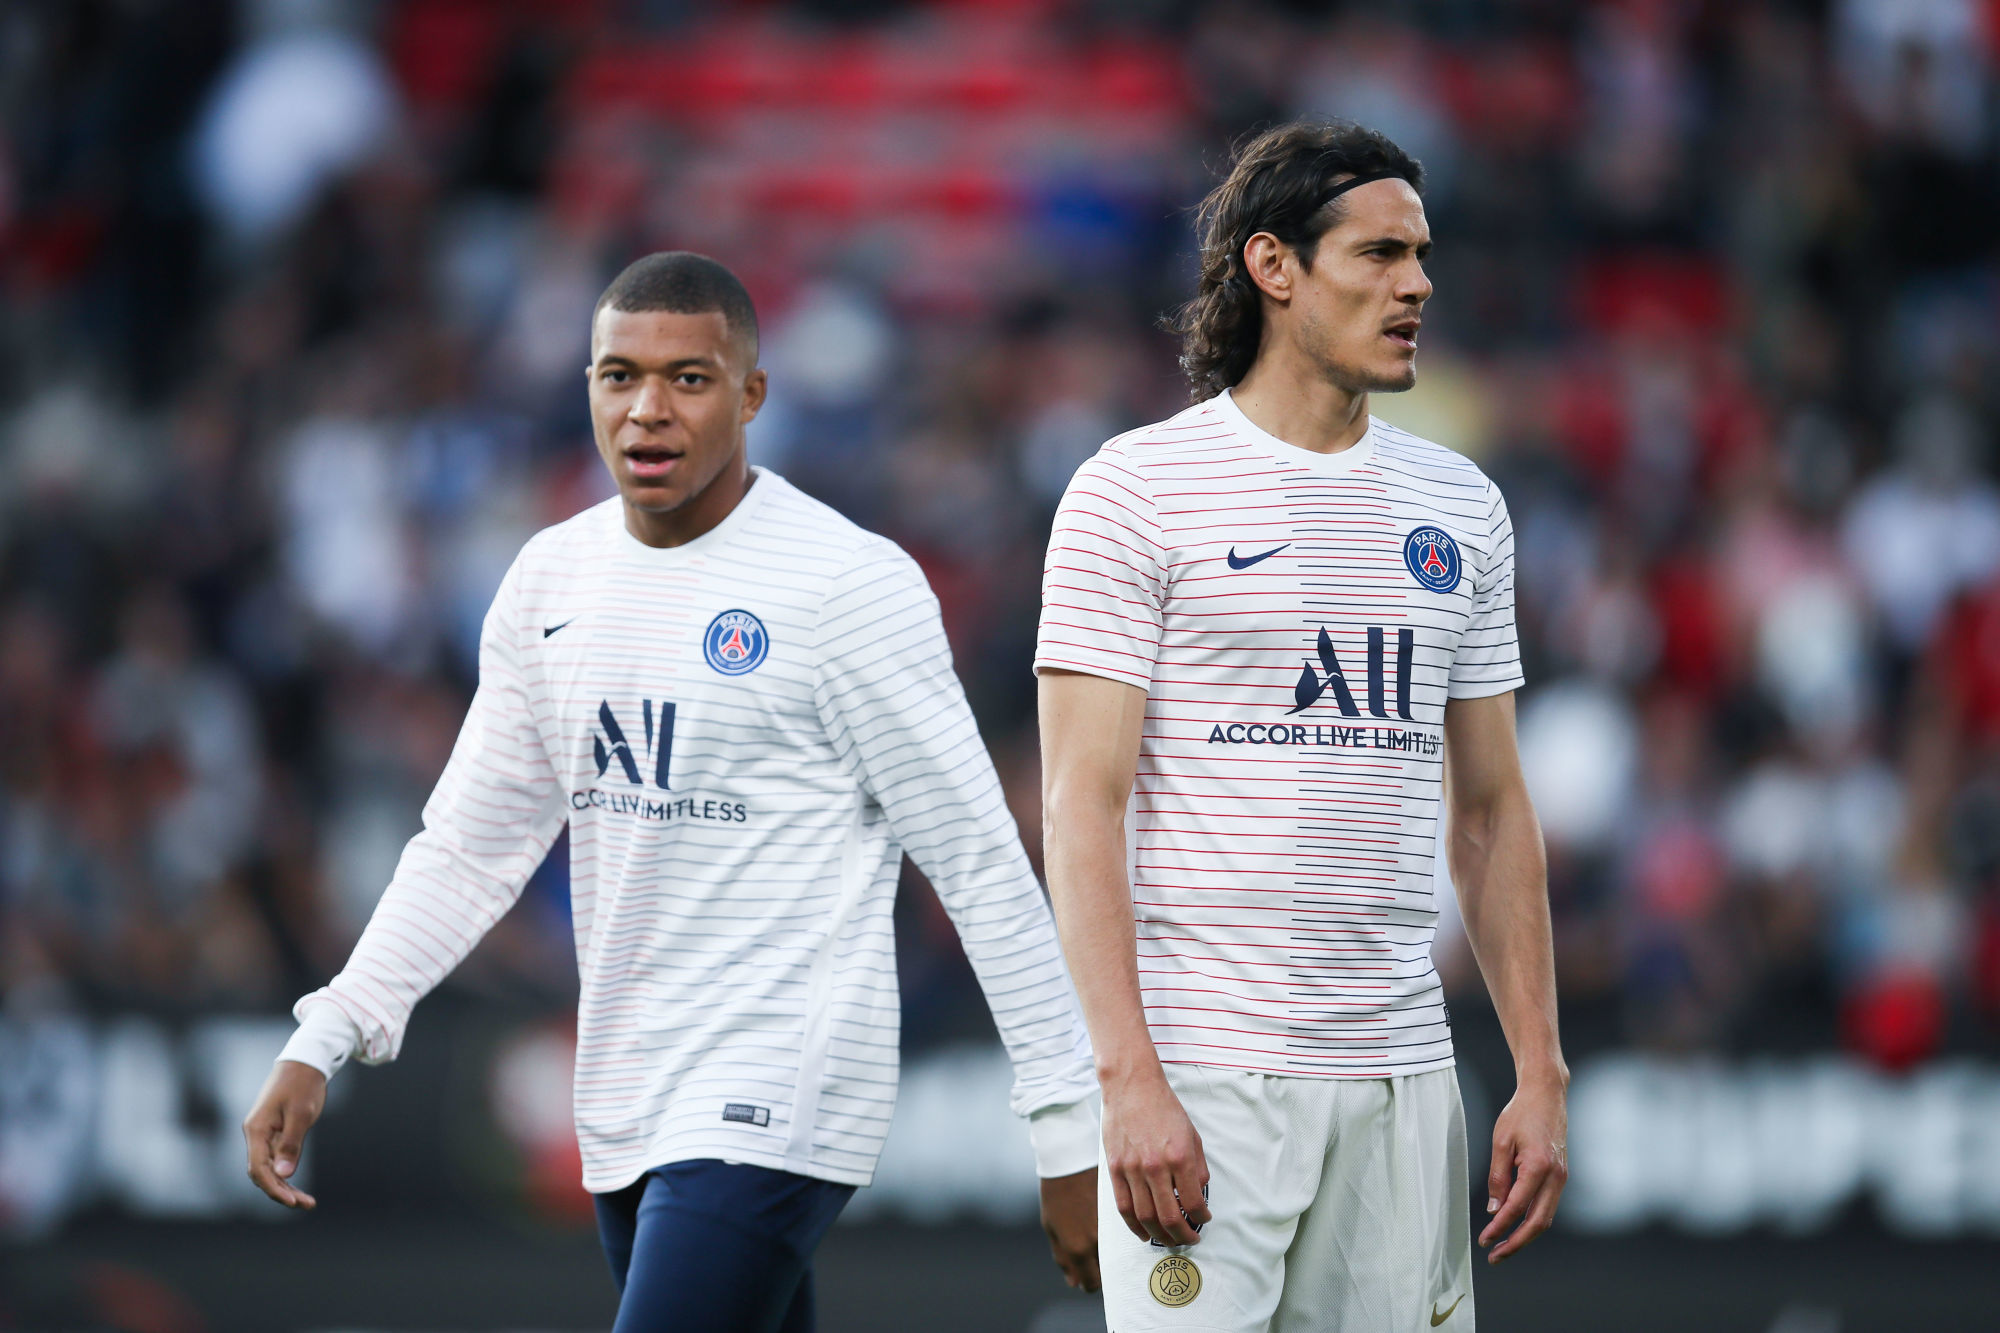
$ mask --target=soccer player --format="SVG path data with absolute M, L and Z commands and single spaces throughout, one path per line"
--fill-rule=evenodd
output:
M 766 397 L 753 306 L 739 281 L 714 260 L 668 252 L 634 262 L 604 292 L 593 315 L 588 390 L 596 443 L 619 495 L 531 538 L 504 579 L 483 628 L 477 693 L 423 822 L 343 971 L 295 1007 L 300 1024 L 244 1123 L 251 1177 L 277 1202 L 309 1209 L 315 1200 L 289 1182 L 331 1076 L 350 1055 L 374 1064 L 395 1057 L 413 1008 L 504 914 L 567 820 L 580 992 L 574 1109 L 584 1168 L 621 1298 L 616 1329 L 806 1330 L 813 1324 L 811 1253 L 856 1187 L 868 1184 L 890 1120 L 897 1079 L 899 1011 L 890 917 L 903 849 L 926 871 L 956 925 L 1015 1066 L 1012 1109 L 1030 1118 L 1050 1242 L 1070 1283 L 1094 1287 L 1096 1117 L 1090 1054 L 1051 921 L 952 667 L 936 600 L 910 557 L 745 459 L 745 428 Z
M 1417 164 L 1381 135 L 1350 125 L 1290 124 L 1248 141 L 1202 209 L 1200 288 L 1178 319 L 1196 406 L 1111 441 L 1079 470 L 1060 507 L 1048 553 L 1038 659 L 1049 877 L 1058 922 L 1091 1033 L 1104 1097 L 1099 1251 L 1110 1329 L 1366 1330 L 1473 1327 L 1465 1133 L 1444 1006 L 1433 965 L 1433 850 L 1442 818 L 1465 923 L 1517 1064 L 1518 1089 L 1495 1126 L 1485 1244 L 1506 1257 L 1548 1227 L 1564 1181 L 1566 1068 L 1558 1044 L 1543 848 L 1516 754 L 1512 692 L 1522 683 L 1512 618 L 1512 532 L 1501 494 L 1470 461 L 1369 416 L 1369 393 L 1411 387 L 1430 248 Z

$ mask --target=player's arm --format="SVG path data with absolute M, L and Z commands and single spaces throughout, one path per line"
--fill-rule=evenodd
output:
M 1147 694 L 1158 656 L 1168 572 L 1165 538 L 1148 481 L 1114 445 L 1080 466 L 1057 509 L 1048 548 L 1037 656 L 1044 777 L 1045 862 L 1059 929 L 1092 1037 L 1104 1107 L 1102 1138 L 1109 1182 L 1119 1214 L 1135 1235 L 1172 1244 L 1194 1243 L 1190 1221 L 1205 1222 L 1209 1212 L 1201 1194 L 1208 1175 L 1199 1137 L 1167 1082 L 1145 1021 L 1138 982 L 1134 920 L 1126 866 L 1125 811 L 1136 768 Z
M 424 829 L 407 845 L 394 876 L 341 973 L 327 987 L 299 1001 L 300 1026 L 281 1054 L 243 1125 L 250 1178 L 271 1198 L 289 1207 L 311 1209 L 316 1200 L 291 1184 L 308 1131 L 323 1110 L 328 1078 L 352 1055 L 373 1064 L 395 1058 L 414 1005 L 453 969 L 516 900 L 566 817 L 557 779 L 532 718 L 514 631 L 518 563 L 497 595 L 482 632 L 479 685 L 448 764 L 424 810 Z
M 1120 1215 L 1135 1235 L 1175 1246 L 1199 1241 L 1193 1226 L 1209 1220 L 1204 1194 L 1209 1175 L 1199 1135 L 1167 1082 L 1144 1016 L 1137 971 L 1135 926 L 1128 873 L 1125 815 L 1138 759 L 1147 692 L 1135 685 L 1094 675 L 1043 668 L 1038 683 L 1043 773 L 1045 862 L 1057 924 L 1091 1037 L 1103 1098 L 1103 1143 L 1109 1179 Z
M 1496 1123 L 1488 1185 L 1490 1221 L 1479 1238 L 1494 1263 L 1524 1247 L 1550 1225 L 1567 1177 L 1565 1102 L 1568 1074 L 1559 1043 L 1545 855 L 1540 829 L 1522 773 L 1516 744 L 1514 695 L 1511 691 L 1484 697 L 1451 699 L 1446 706 L 1446 797 L 1449 807 L 1448 856 L 1468 937 L 1490 993 L 1515 1062 L 1517 1090 Z
M 1027 1118 L 1041 1187 L 1043 1222 L 1056 1260 L 1071 1285 L 1097 1290 L 1095 1175 L 1097 1128 L 1089 1045 L 1064 967 L 1049 908 L 1027 860 L 1001 787 L 955 673 L 936 600 L 913 560 L 886 543 L 872 543 L 858 551 L 835 581 L 822 607 L 815 641 L 818 709 L 834 744 L 855 766 L 863 788 L 882 806 L 894 837 L 930 880 L 961 939 L 1015 1068 L 1012 1109 Z

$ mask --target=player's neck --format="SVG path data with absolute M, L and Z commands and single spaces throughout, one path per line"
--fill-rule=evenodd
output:
M 740 456 L 723 469 L 710 484 L 684 504 L 668 512 L 648 512 L 625 502 L 625 521 L 628 532 L 644 545 L 661 548 L 681 546 L 702 537 L 725 520 L 743 500 L 756 476 Z
M 1250 421 L 1269 434 L 1296 447 L 1323 454 L 1338 453 L 1356 444 L 1368 430 L 1368 392 L 1342 388 L 1329 382 L 1318 368 L 1304 363 L 1283 344 L 1275 342 L 1265 347 L 1240 383 L 1231 390 L 1232 400 Z

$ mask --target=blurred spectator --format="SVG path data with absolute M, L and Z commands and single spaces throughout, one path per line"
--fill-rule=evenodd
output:
M 223 76 L 213 94 L 196 139 L 197 174 L 205 201 L 222 225 L 237 238 L 261 239 L 297 219 L 326 181 L 358 165 L 389 131 L 394 114 L 391 90 L 374 50 L 343 33 L 311 29 L 266 37 L 248 46 Z
M 1980 424 L 1968 406 L 1949 396 L 1933 395 L 1910 402 L 1895 424 L 1892 445 L 1895 461 L 1864 485 L 1847 515 L 1844 534 L 1847 557 L 1869 591 L 1895 650 L 1914 654 L 1931 638 L 1941 614 L 1959 592 L 1979 584 L 2000 568 L 2000 491 L 1980 475 L 1979 464 L 1986 452 Z

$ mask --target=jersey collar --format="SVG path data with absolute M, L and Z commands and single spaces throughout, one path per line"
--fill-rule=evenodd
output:
M 1351 472 L 1372 459 L 1377 439 L 1378 423 L 1372 415 L 1362 437 L 1347 449 L 1331 454 L 1325 454 L 1299 447 L 1275 437 L 1251 421 L 1234 401 L 1232 391 L 1226 389 L 1210 401 L 1224 423 L 1238 438 L 1290 466 L 1303 467 L 1321 474 L 1339 475 Z
M 744 497 L 715 527 L 691 541 L 672 547 L 652 547 L 638 540 L 626 527 L 622 503 L 615 497 L 608 507 L 615 532 L 614 542 L 626 554 L 656 564 L 682 564 L 715 551 L 726 545 L 751 517 L 785 482 L 762 467 L 751 465 L 752 481 Z

